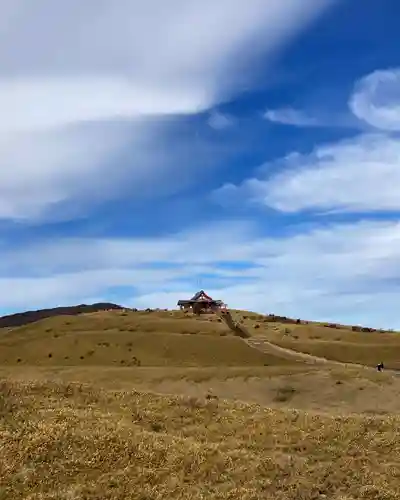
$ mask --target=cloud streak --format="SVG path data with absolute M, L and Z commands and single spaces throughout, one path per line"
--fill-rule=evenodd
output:
M 177 159 L 172 153 L 176 148 L 176 141 L 165 147 L 167 123 L 160 118 L 166 115 L 188 115 L 204 111 L 233 96 L 244 84 L 242 75 L 251 75 L 251 66 L 258 57 L 271 55 L 332 2 L 328 0 L 272 0 L 266 10 L 264 0 L 235 0 L 233 8 L 231 1 L 172 0 L 165 4 L 152 0 L 148 2 L 121 0 L 112 3 L 74 0 L 57 6 L 51 0 L 38 0 L 34 8 L 21 0 L 5 0 L 2 4 L 2 18 L 0 23 L 0 169 L 2 178 L 0 218 L 22 219 L 47 217 L 56 208 L 64 217 L 79 212 L 78 207 L 90 203 L 84 184 L 96 174 L 99 178 L 109 171 L 118 151 L 134 158 L 118 167 L 112 188 L 123 187 L 134 172 L 136 190 L 140 190 L 144 170 L 152 173 L 156 179 L 159 170 L 167 170 Z M 120 137 L 109 131 L 109 123 L 120 121 Z M 163 149 L 162 162 L 155 152 L 149 160 L 148 150 L 156 151 L 161 142 Z M 23 199 L 22 193 L 28 184 L 33 186 L 32 194 Z M 99 189 L 95 198 L 109 197 L 106 190 Z M 245 84 L 252 83 L 248 76 Z
M 397 84 L 400 79 L 400 70 L 391 69 L 386 71 L 377 71 L 361 79 L 355 86 L 355 90 L 349 101 L 350 108 L 358 118 L 383 130 L 373 133 L 363 133 L 356 136 L 328 144 L 316 146 L 310 153 L 302 154 L 294 151 L 261 167 L 254 177 L 247 179 L 239 185 L 226 184 L 214 192 L 212 197 L 215 201 L 224 204 L 235 197 L 285 213 L 309 212 L 318 213 L 344 212 L 359 213 L 400 211 L 400 144 L 398 136 L 394 133 L 397 129 L 397 114 L 400 131 L 400 95 Z M 269 112 L 269 119 L 282 122 L 307 126 L 308 118 L 292 110 Z
M 224 223 L 163 238 L 77 239 L 40 243 L 1 254 L 0 280 L 3 308 L 31 308 L 54 305 L 55 296 L 58 303 L 75 303 L 84 301 L 88 297 L 108 298 L 113 288 L 122 286 L 128 288 L 119 300 L 133 306 L 173 307 L 178 299 L 195 291 L 200 279 L 203 287 L 210 293 L 225 300 L 230 306 L 312 319 L 366 324 L 385 327 L 400 327 L 394 305 L 399 292 L 400 280 L 400 222 L 373 222 L 368 220 L 350 224 L 336 224 L 312 228 L 302 234 L 273 238 L 263 236 L 246 223 Z
M 282 170 L 271 165 L 264 165 L 261 171 L 266 173 L 248 180 L 238 186 L 224 186 L 215 193 L 214 198 L 223 200 L 227 197 L 238 196 L 256 203 L 282 212 L 291 213 L 303 211 L 326 212 L 337 211 L 358 213 L 376 211 L 400 211 L 400 144 L 397 139 L 381 135 L 365 134 L 330 145 L 320 146 L 309 154 L 293 154 L 279 161 L 279 165 L 284 165 Z M 272 175 L 269 171 L 276 171 Z
M 304 127 L 313 127 L 324 126 L 324 123 L 316 118 L 308 115 L 306 112 L 292 108 L 279 108 L 281 109 L 267 110 L 264 114 L 264 118 L 268 121 L 284 125 Z

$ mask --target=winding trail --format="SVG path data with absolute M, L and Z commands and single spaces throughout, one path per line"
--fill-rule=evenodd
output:
M 235 335 L 240 337 L 248 346 L 259 351 L 295 361 L 311 365 L 337 366 L 370 370 L 375 370 L 375 368 L 370 366 L 354 363 L 342 362 L 321 357 L 279 346 L 273 343 L 266 337 L 258 337 L 251 336 L 250 332 L 241 324 L 234 319 L 229 310 L 223 313 L 219 312 L 218 315 Z M 400 370 L 389 369 L 385 369 L 384 372 L 395 376 L 400 376 Z
M 265 337 L 252 337 L 245 340 L 246 344 L 253 348 L 266 353 L 277 355 L 286 359 L 290 359 L 309 364 L 328 364 L 344 366 L 349 365 L 349 363 L 345 363 L 324 358 L 282 347 L 272 343 Z M 363 365 L 351 364 L 351 366 L 360 367 L 366 367 Z
M 272 343 L 265 337 L 252 337 L 247 339 L 243 339 L 246 344 L 252 348 L 256 349 L 263 352 L 280 356 L 286 359 L 291 359 L 297 362 L 301 362 L 314 365 L 335 366 L 371 370 L 375 370 L 375 368 L 369 366 L 353 363 L 347 363 L 316 356 L 282 347 Z M 384 373 L 396 376 L 400 376 L 400 370 L 389 369 L 385 369 Z

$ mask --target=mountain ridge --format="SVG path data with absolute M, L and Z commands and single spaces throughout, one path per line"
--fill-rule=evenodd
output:
M 83 304 L 72 306 L 64 306 L 34 310 L 10 314 L 0 317 L 0 328 L 17 327 L 32 323 L 50 317 L 64 315 L 71 315 L 73 316 L 81 314 L 90 313 L 108 310 L 120 310 L 124 309 L 123 306 L 117 304 L 105 302 L 100 302 L 89 305 Z

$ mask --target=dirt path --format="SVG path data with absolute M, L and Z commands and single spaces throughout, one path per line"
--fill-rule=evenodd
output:
M 289 358 L 299 361 L 305 362 L 309 364 L 334 364 L 345 365 L 345 363 L 338 362 L 315 356 L 305 353 L 295 351 L 287 348 L 281 347 L 270 342 L 267 338 L 261 337 L 254 337 L 249 339 L 245 339 L 245 342 L 251 347 L 267 353 L 275 354 L 288 359 Z
M 237 335 L 238 327 L 248 338 L 241 336 L 243 341 L 250 347 L 259 351 L 279 356 L 287 359 L 291 359 L 297 362 L 302 362 L 306 364 L 332 366 L 348 367 L 371 370 L 375 368 L 364 365 L 342 362 L 321 357 L 283 347 L 270 342 L 267 337 L 252 337 L 248 330 L 237 322 L 235 320 L 229 311 L 228 313 L 218 315 L 223 319 L 230 330 Z M 385 369 L 385 373 L 396 376 L 400 376 L 400 370 Z
M 301 361 L 307 364 L 315 364 L 346 367 L 350 367 L 370 370 L 374 368 L 363 365 L 352 363 L 347 363 L 316 356 L 286 348 L 274 344 L 264 337 L 255 337 L 248 339 L 243 339 L 249 346 L 260 351 L 281 356 L 287 359 L 292 359 L 299 362 Z M 395 370 L 385 369 L 385 373 L 393 375 L 400 376 L 400 372 Z

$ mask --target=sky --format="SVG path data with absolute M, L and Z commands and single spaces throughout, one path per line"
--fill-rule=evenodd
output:
M 1 0 L 0 25 L 0 314 L 50 307 L 106 301 L 139 308 L 174 308 L 178 299 L 187 298 L 201 288 L 230 307 L 306 319 L 400 329 L 397 307 L 400 293 L 400 46 L 398 42 L 399 1 L 393 0 L 158 0 L 71 1 L 61 3 L 48 0 Z

